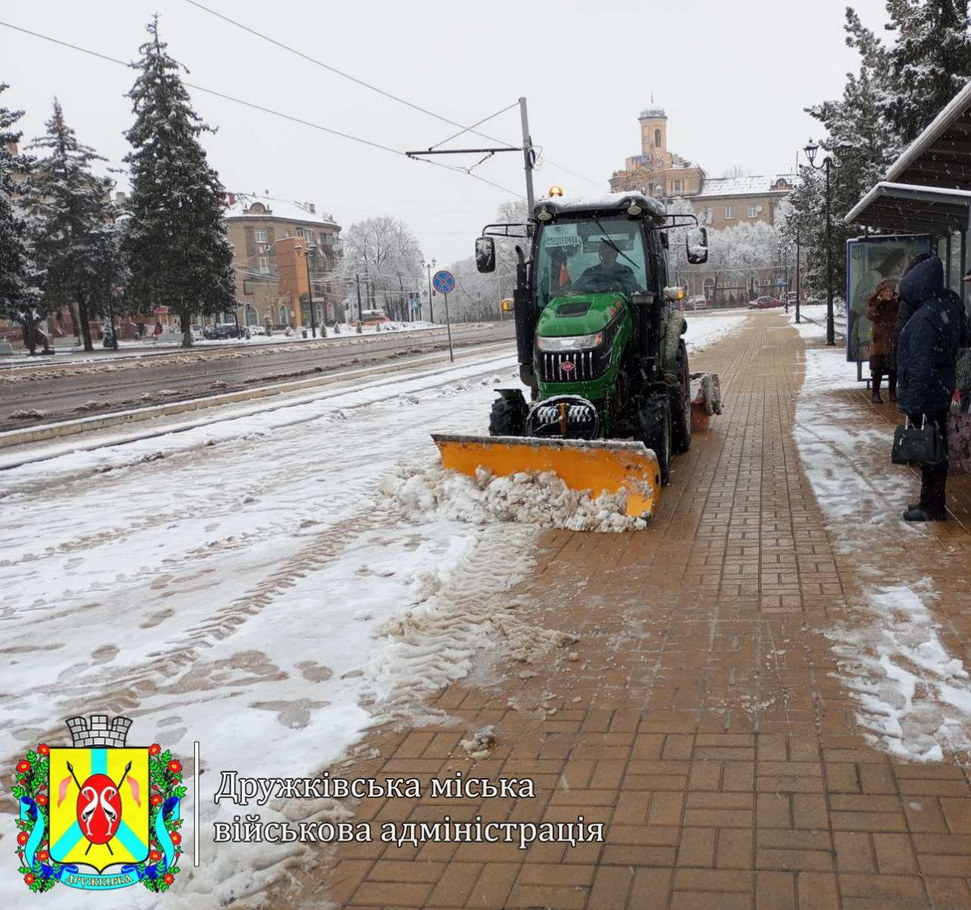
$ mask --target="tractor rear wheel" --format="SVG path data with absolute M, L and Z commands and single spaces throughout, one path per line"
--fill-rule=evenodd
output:
M 683 339 L 679 345 L 676 364 L 676 371 L 679 381 L 678 386 L 672 388 L 670 392 L 672 427 L 672 448 L 675 453 L 684 453 L 690 449 L 692 436 L 691 431 L 691 402 L 690 377 L 687 350 Z
M 525 436 L 526 407 L 525 402 L 503 397 L 498 397 L 493 402 L 489 425 L 489 432 L 491 436 Z
M 645 399 L 640 408 L 639 415 L 641 430 L 641 438 L 647 448 L 652 449 L 658 460 L 662 485 L 668 485 L 670 477 L 670 464 L 672 452 L 672 419 L 669 395 L 661 394 Z

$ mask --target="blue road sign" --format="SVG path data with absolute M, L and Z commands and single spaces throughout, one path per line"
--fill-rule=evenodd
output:
M 455 280 L 453 275 L 447 270 L 440 270 L 434 274 L 432 281 L 434 289 L 438 292 L 444 294 L 450 293 L 455 288 Z

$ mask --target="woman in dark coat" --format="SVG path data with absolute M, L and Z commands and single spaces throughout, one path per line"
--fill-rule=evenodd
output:
M 873 294 L 867 299 L 866 316 L 870 321 L 872 328 L 869 360 L 871 376 L 872 399 L 873 403 L 882 403 L 880 392 L 881 379 L 885 373 L 888 377 L 888 389 L 890 402 L 896 402 L 897 373 L 891 357 L 892 336 L 898 313 L 899 300 L 896 290 L 896 281 L 888 278 L 878 283 Z
M 913 312 L 900 333 L 897 355 L 898 379 L 898 407 L 916 427 L 925 424 L 935 427 L 947 453 L 947 417 L 955 384 L 955 366 L 958 348 L 964 342 L 967 330 L 964 310 L 957 295 L 945 290 L 943 264 L 937 256 L 931 256 L 908 270 L 900 282 L 899 291 L 902 302 L 912 308 Z M 946 519 L 945 486 L 948 468 L 946 458 L 940 465 L 923 465 L 920 501 L 902 514 L 905 521 L 936 521 Z

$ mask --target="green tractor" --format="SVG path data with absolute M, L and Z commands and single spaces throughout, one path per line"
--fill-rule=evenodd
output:
M 686 225 L 687 261 L 696 265 L 707 261 L 707 236 L 693 215 L 667 215 L 662 204 L 640 193 L 622 193 L 575 201 L 555 196 L 537 202 L 527 225 L 488 225 L 475 245 L 478 271 L 491 273 L 496 267 L 495 237 L 529 240 L 530 256 L 517 244 L 517 281 L 513 301 L 520 377 L 529 397 L 520 388 L 499 390 L 490 418 L 490 437 L 435 436 L 446 467 L 472 474 L 480 467 L 501 475 L 527 470 L 553 470 L 573 489 L 627 493 L 627 514 L 648 516 L 654 511 L 661 486 L 668 483 L 673 454 L 687 451 L 691 444 L 692 382 L 683 334 L 687 324 L 675 304 L 685 292 L 667 285 L 667 229 Z M 717 393 L 717 376 L 701 382 L 711 400 Z

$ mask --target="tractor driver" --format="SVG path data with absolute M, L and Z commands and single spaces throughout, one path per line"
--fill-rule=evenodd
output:
M 618 288 L 625 294 L 629 296 L 636 292 L 639 286 L 635 273 L 629 266 L 617 262 L 619 249 L 611 243 L 602 242 L 599 251 L 600 262 L 584 271 L 572 289 L 578 293 L 598 293 Z

